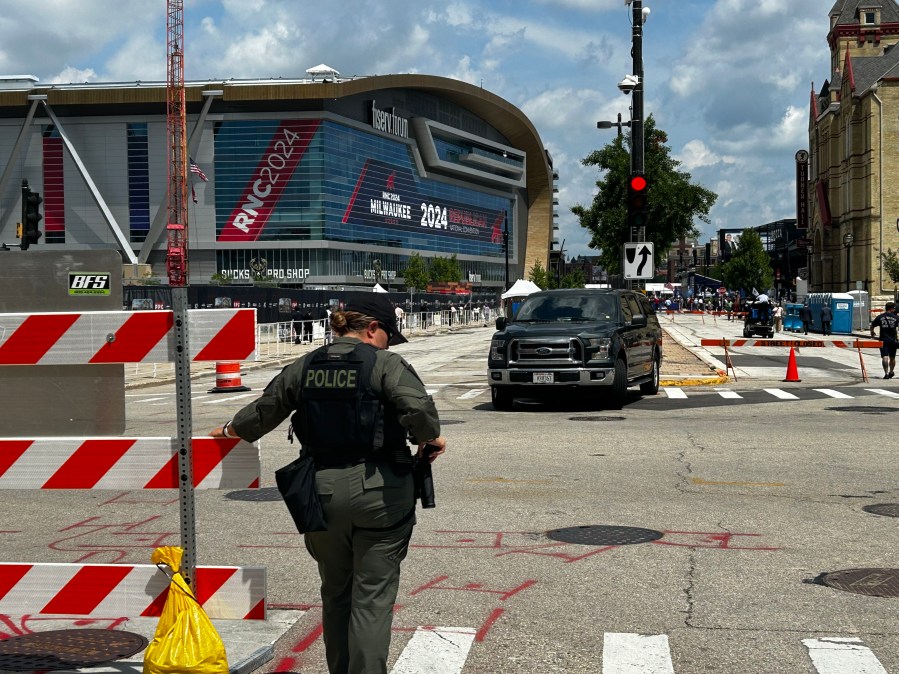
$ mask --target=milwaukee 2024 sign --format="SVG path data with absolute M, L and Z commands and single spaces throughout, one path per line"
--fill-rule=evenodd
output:
M 505 211 L 485 209 L 457 203 L 420 194 L 413 176 L 410 170 L 370 159 L 365 164 L 360 172 L 353 193 L 342 220 L 343 223 L 362 223 L 437 236 L 477 239 L 501 245 Z

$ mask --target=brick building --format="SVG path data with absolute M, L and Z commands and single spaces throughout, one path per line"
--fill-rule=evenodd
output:
M 809 237 L 811 241 L 809 260 L 809 289 L 817 291 L 844 291 L 860 282 L 874 296 L 892 295 L 894 285 L 882 267 L 880 252 L 899 249 L 899 191 L 892 189 L 899 164 L 899 50 L 899 6 L 895 0 L 837 0 L 830 12 L 830 30 L 827 38 L 830 49 L 830 75 L 818 92 L 812 87 L 809 126 Z

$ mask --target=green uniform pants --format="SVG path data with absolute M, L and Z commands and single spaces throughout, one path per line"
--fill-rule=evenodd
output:
M 317 562 L 322 583 L 323 635 L 330 674 L 386 674 L 394 604 L 397 596 L 401 562 L 406 556 L 415 518 L 409 516 L 414 507 L 412 474 L 400 474 L 388 463 L 366 463 L 351 467 L 319 470 L 315 478 L 329 530 L 305 534 L 306 547 Z

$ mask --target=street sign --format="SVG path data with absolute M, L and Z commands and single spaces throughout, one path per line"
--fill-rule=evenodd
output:
M 654 245 L 650 242 L 624 243 L 624 257 L 623 266 L 624 278 L 628 280 L 645 279 L 652 279 L 655 273 L 654 256 Z
M 717 291 L 719 295 L 724 295 L 728 292 L 727 291 L 726 287 L 722 286 L 718 288 Z
M 797 238 L 796 243 L 798 248 L 807 248 L 811 243 L 811 239 L 807 238 Z

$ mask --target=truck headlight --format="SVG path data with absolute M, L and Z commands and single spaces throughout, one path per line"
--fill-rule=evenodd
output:
M 592 356 L 588 359 L 597 360 L 601 360 L 608 359 L 611 342 L 611 338 L 590 338 L 586 340 L 587 350 L 593 352 Z
M 502 340 L 491 340 L 491 343 L 489 357 L 490 360 L 501 361 L 505 359 L 505 346 L 506 342 Z

